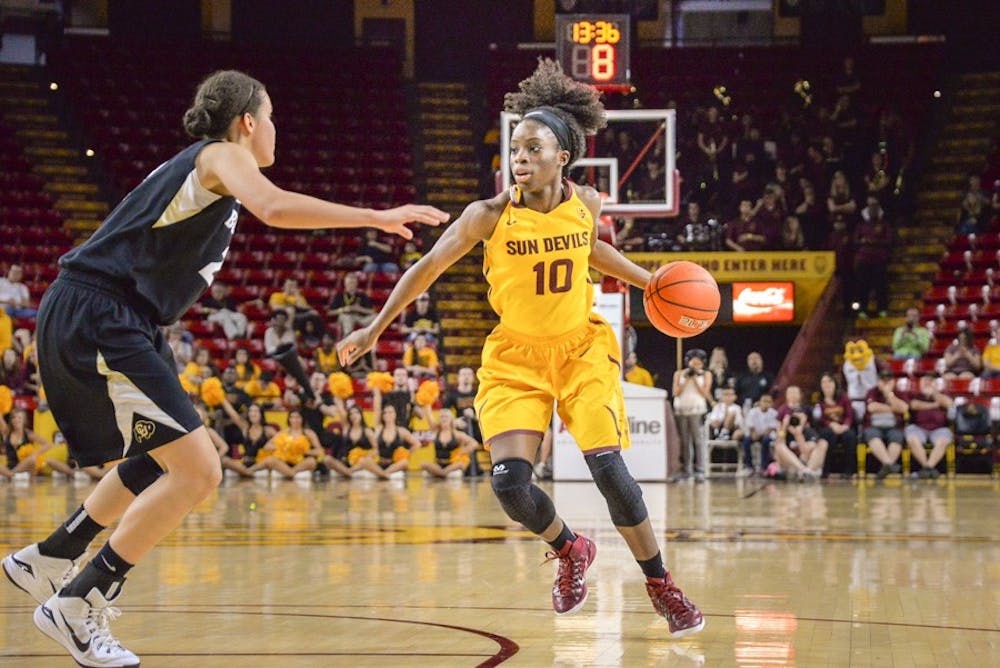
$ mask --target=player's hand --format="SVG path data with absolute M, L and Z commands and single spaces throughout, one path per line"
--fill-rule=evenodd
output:
M 378 220 L 376 227 L 384 231 L 396 234 L 408 240 L 413 238 L 413 233 L 404 225 L 410 221 L 432 226 L 436 226 L 448 220 L 450 215 L 435 207 L 427 205 L 408 204 L 396 208 L 381 210 L 376 212 Z
M 365 354 L 372 349 L 378 340 L 378 336 L 373 329 L 369 326 L 354 331 L 335 345 L 338 353 L 338 358 L 342 367 L 348 367 L 353 364 Z

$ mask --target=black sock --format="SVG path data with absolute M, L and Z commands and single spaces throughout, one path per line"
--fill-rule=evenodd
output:
M 655 556 L 646 560 L 636 560 L 646 577 L 662 579 L 667 574 L 662 559 L 661 553 L 657 552 Z
M 82 505 L 71 516 L 46 539 L 38 545 L 39 552 L 44 556 L 75 560 L 83 554 L 90 543 L 105 527 L 92 520 Z
M 106 543 L 94 558 L 72 582 L 61 590 L 59 595 L 66 597 L 86 597 L 95 586 L 105 597 L 111 598 L 109 593 L 113 588 L 116 595 L 127 573 L 134 566 L 120 557 L 111 547 L 110 543 Z
M 561 551 L 566 544 L 566 543 L 571 542 L 576 539 L 576 534 L 571 531 L 565 523 L 561 532 L 554 540 L 548 542 L 551 547 L 557 552 Z

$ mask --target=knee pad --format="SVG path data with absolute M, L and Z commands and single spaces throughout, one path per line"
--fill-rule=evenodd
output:
M 526 459 L 508 459 L 494 464 L 492 471 L 491 486 L 503 509 L 510 518 L 522 524 L 530 531 L 540 535 L 555 520 L 555 510 L 551 500 L 543 491 L 531 483 L 532 475 L 532 466 Z
M 130 458 L 118 465 L 116 470 L 119 478 L 127 489 L 137 496 L 160 477 L 164 472 L 157 462 L 148 453 L 137 457 Z
M 613 524 L 618 527 L 635 527 L 646 519 L 648 514 L 640 488 L 630 474 L 619 452 L 614 451 L 584 456 L 596 484 L 607 503 Z

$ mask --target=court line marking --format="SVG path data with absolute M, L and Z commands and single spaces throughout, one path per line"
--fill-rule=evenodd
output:
M 216 604 L 186 604 L 175 606 L 166 605 L 156 608 L 140 605 L 125 608 L 126 612 L 164 613 L 169 614 L 189 612 L 193 614 L 227 614 L 234 608 L 245 607 L 311 609 L 333 608 L 342 609 L 387 609 L 467 611 L 522 612 L 551 613 L 550 607 L 506 606 L 415 605 L 409 604 L 388 605 L 370 604 L 252 604 L 244 603 Z M 925 623 L 796 616 L 797 621 L 804 621 L 835 624 L 851 624 L 990 633 L 1000 633 L 1000 628 L 970 627 L 942 624 L 938 625 Z M 500 636 L 485 631 L 431 622 L 375 617 L 366 617 L 343 615 L 326 615 L 261 611 L 237 611 L 233 614 L 241 614 L 261 616 L 295 616 L 349 619 L 421 624 L 465 631 L 490 638 L 499 643 Z M 656 614 L 646 610 L 631 609 L 611 610 L 602 611 L 611 614 L 643 615 Z M 29 612 L 36 606 L 0 606 L 0 612 Z M 736 619 L 737 613 L 717 612 L 706 612 L 702 609 L 704 617 Z

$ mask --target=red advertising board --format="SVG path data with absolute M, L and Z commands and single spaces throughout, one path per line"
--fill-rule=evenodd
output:
M 734 282 L 732 286 L 733 304 L 733 321 L 739 323 L 784 323 L 793 321 L 795 312 L 794 303 L 794 282 Z

